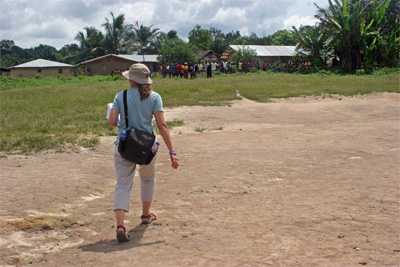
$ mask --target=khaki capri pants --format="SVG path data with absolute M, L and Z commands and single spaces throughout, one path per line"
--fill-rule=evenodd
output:
M 136 164 L 126 160 L 119 154 L 117 146 L 114 151 L 114 163 L 117 179 L 115 188 L 114 199 L 114 210 L 123 210 L 127 212 L 129 211 L 129 206 L 133 185 L 133 179 L 135 175 Z M 147 202 L 152 201 L 154 192 L 155 182 L 155 166 L 156 156 L 149 165 L 139 165 L 139 172 L 141 183 L 141 198 L 142 202 Z

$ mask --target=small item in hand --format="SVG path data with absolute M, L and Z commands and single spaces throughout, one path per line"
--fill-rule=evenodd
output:
M 153 145 L 152 148 L 153 155 L 154 153 L 155 155 L 158 151 L 160 144 L 157 140 L 156 140 Z
M 109 120 L 111 113 L 111 112 L 113 105 L 112 103 L 108 103 L 107 106 L 106 119 Z

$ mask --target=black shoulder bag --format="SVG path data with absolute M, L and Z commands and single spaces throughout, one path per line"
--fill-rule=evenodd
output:
M 147 165 L 151 162 L 155 155 L 152 150 L 153 145 L 155 141 L 155 135 L 152 133 L 150 133 L 133 128 L 134 127 L 129 128 L 128 123 L 128 115 L 127 94 L 127 90 L 123 90 L 123 100 L 125 120 L 125 128 L 119 138 L 118 150 L 122 157 L 127 160 L 134 163 L 141 165 Z

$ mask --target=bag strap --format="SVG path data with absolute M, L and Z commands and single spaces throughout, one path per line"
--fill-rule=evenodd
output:
M 124 90 L 123 93 L 123 102 L 124 108 L 125 124 L 125 128 L 128 129 L 128 113 L 127 96 L 127 90 Z

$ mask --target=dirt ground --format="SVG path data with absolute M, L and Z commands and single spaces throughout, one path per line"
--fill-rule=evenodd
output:
M 221 107 L 183 107 L 167 111 L 167 119 L 184 119 L 184 126 L 174 129 L 174 137 L 182 168 L 176 172 L 169 167 L 167 154 L 163 146 L 157 165 L 157 188 L 154 209 L 160 220 L 147 227 L 138 225 L 140 213 L 138 186 L 136 186 L 127 223 L 133 239 L 122 246 L 115 242 L 112 209 L 112 195 L 115 181 L 112 161 L 113 137 L 103 138 L 97 149 L 65 153 L 43 153 L 27 156 L 11 155 L 0 157 L 0 266 L 239 266 L 400 266 L 400 94 L 375 94 L 370 96 L 322 98 L 299 98 L 280 100 L 264 104 L 243 100 Z

